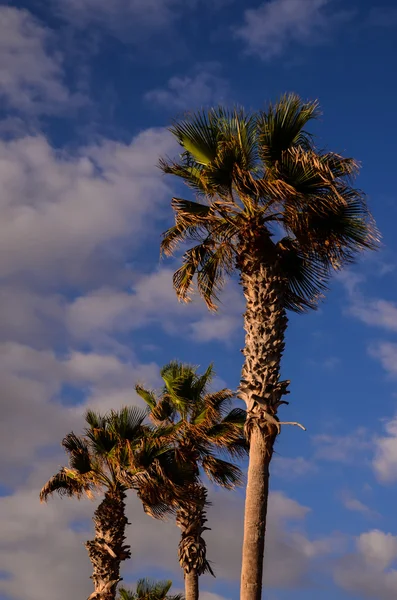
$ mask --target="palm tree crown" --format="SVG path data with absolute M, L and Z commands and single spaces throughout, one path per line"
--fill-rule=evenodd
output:
M 154 516 L 159 516 L 171 509 L 169 504 L 175 501 L 173 496 L 166 493 L 172 484 L 183 483 L 183 478 L 176 468 L 173 459 L 174 453 L 171 447 L 160 440 L 160 436 L 150 427 L 144 424 L 148 412 L 136 407 L 126 407 L 118 411 L 110 411 L 105 417 L 88 409 L 85 417 L 87 425 L 83 436 L 78 436 L 71 432 L 63 439 L 62 444 L 69 457 L 69 465 L 64 467 L 47 482 L 40 492 L 40 501 L 46 501 L 49 496 L 56 492 L 60 495 L 80 498 L 84 495 L 92 499 L 95 493 L 106 489 L 110 491 L 134 489 L 143 503 L 145 511 Z
M 124 588 L 119 589 L 119 600 L 184 600 L 183 594 L 170 595 L 169 592 L 172 586 L 172 581 L 165 581 L 153 582 L 147 579 L 140 579 L 137 583 L 135 591 L 131 591 Z
M 154 393 L 145 389 L 141 386 L 136 386 L 137 393 L 143 398 L 150 408 L 150 418 L 155 425 L 162 427 L 172 426 L 167 430 L 170 442 L 174 444 L 181 463 L 189 463 L 199 476 L 200 468 L 212 482 L 227 488 L 232 488 L 241 482 L 241 471 L 237 466 L 220 458 L 219 453 L 225 453 L 235 457 L 246 456 L 247 446 L 243 433 L 245 418 L 245 410 L 238 408 L 230 409 L 233 392 L 225 388 L 213 393 L 207 390 L 214 376 L 213 366 L 211 364 L 203 375 L 198 375 L 196 367 L 173 361 L 162 368 L 161 375 L 165 385 L 158 399 Z
M 161 517 L 179 507 L 178 498 L 185 493 L 182 487 L 189 475 L 188 469 L 182 470 L 175 460 L 175 451 L 164 440 L 163 432 L 143 424 L 148 412 L 131 406 L 102 416 L 92 411 L 87 411 L 85 433 L 80 437 L 70 432 L 61 443 L 69 457 L 69 464 L 52 477 L 41 490 L 40 499 L 44 502 L 55 492 L 61 495 L 80 498 L 85 495 L 92 499 L 95 492 L 104 492 L 104 496 L 94 514 L 95 538 L 85 543 L 93 569 L 94 592 L 90 595 L 89 600 L 115 600 L 117 584 L 120 580 L 120 563 L 130 557 L 130 546 L 125 544 L 125 531 L 128 521 L 125 512 L 126 490 L 133 489 L 141 500 L 145 511 L 153 517 Z
M 192 242 L 196 244 L 184 253 L 183 266 L 174 274 L 174 285 L 180 299 L 187 300 L 195 275 L 199 291 L 210 308 L 216 308 L 217 293 L 224 281 L 224 277 L 240 267 L 248 252 L 277 265 L 285 286 L 283 298 L 285 308 L 297 311 L 315 307 L 332 271 L 352 261 L 359 250 L 377 246 L 377 232 L 369 213 L 363 193 L 351 185 L 359 167 L 354 160 L 316 148 L 313 137 L 304 129 L 319 114 L 317 102 L 302 102 L 298 96 L 291 94 L 282 97 L 278 103 L 269 105 L 266 111 L 248 115 L 242 110 L 229 111 L 219 108 L 191 115 L 173 125 L 171 131 L 183 148 L 179 161 L 161 160 L 160 165 L 164 172 L 180 177 L 197 195 L 200 202 L 177 198 L 172 201 L 176 222 L 163 236 L 162 251 L 171 255 L 180 242 Z

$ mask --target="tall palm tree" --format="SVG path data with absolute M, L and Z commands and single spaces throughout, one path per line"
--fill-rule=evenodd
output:
M 182 594 L 170 595 L 169 592 L 172 586 L 172 581 L 165 581 L 153 582 L 147 579 L 140 579 L 137 583 L 136 590 L 132 591 L 121 588 L 119 592 L 118 600 L 184 600 L 184 596 Z
M 196 201 L 173 197 L 172 204 L 176 223 L 163 235 L 162 252 L 171 256 L 180 242 L 192 246 L 184 251 L 182 266 L 174 273 L 174 285 L 179 299 L 187 301 L 195 277 L 199 292 L 211 310 L 216 308 L 217 296 L 226 277 L 237 271 L 246 301 L 244 324 L 246 334 L 243 365 L 239 395 L 247 404 L 246 432 L 250 441 L 250 455 L 246 499 L 241 588 L 240 600 L 260 600 L 261 593 L 270 462 L 280 425 L 277 413 L 290 382 L 280 380 L 280 362 L 283 354 L 288 311 L 301 313 L 315 308 L 327 285 L 332 272 L 353 261 L 359 251 L 377 247 L 377 233 L 362 192 L 353 186 L 353 179 L 359 168 L 355 160 L 317 148 L 313 136 L 306 131 L 307 124 L 319 115 L 317 102 L 304 102 L 294 94 L 288 94 L 262 112 L 248 115 L 242 110 L 229 111 L 220 108 L 189 115 L 172 126 L 171 131 L 182 147 L 182 153 L 177 161 L 161 159 L 160 165 L 164 172 L 181 178 L 197 195 Z
M 63 440 L 62 444 L 69 458 L 69 466 L 64 467 L 47 482 L 40 492 L 40 499 L 43 503 L 55 492 L 62 496 L 75 497 L 79 499 L 83 496 L 93 499 L 95 493 L 104 492 L 104 498 L 94 513 L 95 539 L 85 543 L 93 569 L 94 592 L 90 596 L 90 600 L 114 600 L 116 596 L 116 587 L 120 579 L 120 563 L 130 557 L 130 547 L 125 544 L 125 529 L 128 521 L 125 515 L 125 499 L 127 489 L 134 489 L 141 500 L 145 511 L 152 516 L 161 517 L 173 510 L 177 495 L 175 489 L 180 483 L 173 465 L 173 450 L 161 441 L 157 433 L 143 423 L 148 412 L 134 407 L 111 412 L 104 416 L 88 410 L 85 417 L 87 426 L 82 437 L 70 432 Z
M 196 474 L 197 480 L 186 486 L 187 496 L 180 501 L 175 522 L 182 531 L 179 546 L 179 561 L 185 575 L 185 592 L 186 600 L 197 600 L 199 595 L 199 576 L 207 572 L 214 574 L 206 555 L 206 543 L 202 536 L 207 527 L 206 509 L 209 505 L 206 488 L 202 483 L 200 475 L 204 473 L 212 481 L 228 489 L 234 488 L 241 480 L 241 471 L 237 466 L 220 458 L 219 452 L 234 457 L 244 456 L 247 452 L 247 446 L 243 432 L 245 420 L 245 411 L 239 408 L 230 409 L 233 393 L 228 388 L 211 393 L 208 389 L 214 374 L 212 364 L 201 376 L 197 372 L 197 368 L 177 362 L 171 362 L 160 371 L 164 386 L 160 397 L 140 386 L 136 386 L 136 390 L 149 406 L 152 423 L 165 430 L 168 426 L 169 438 L 175 446 L 180 463 L 189 465 Z

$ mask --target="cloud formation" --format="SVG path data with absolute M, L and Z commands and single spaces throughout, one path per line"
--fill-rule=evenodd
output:
M 219 66 L 215 64 L 208 64 L 194 69 L 192 74 L 181 76 L 174 76 L 169 79 L 166 86 L 162 88 L 158 88 L 148 91 L 144 97 L 151 104 L 165 108 L 169 110 L 181 110 L 199 108 L 206 106 L 227 102 L 230 92 L 228 83 L 220 74 Z
M 397 558 L 397 536 L 378 530 L 371 530 L 360 535 L 356 540 L 356 552 L 345 556 L 338 563 L 334 573 L 335 582 L 342 588 L 360 597 L 381 600 L 392 600 L 396 597 L 397 583 L 397 569 L 392 567 Z
M 70 110 L 84 104 L 87 100 L 81 95 L 71 93 L 64 83 L 64 77 L 62 56 L 59 51 L 54 51 L 54 40 L 55 34 L 38 22 L 28 11 L 7 6 L 0 6 L 0 103 L 9 110 L 15 110 L 27 115 L 51 114 Z
M 348 13 L 337 10 L 332 6 L 336 3 L 332 0 L 271 0 L 263 2 L 258 8 L 250 8 L 245 11 L 243 23 L 235 29 L 235 36 L 243 42 L 248 53 L 254 54 L 267 61 L 281 55 L 294 45 L 313 45 L 323 43 L 325 38 L 336 25 L 348 17 Z
M 0 182 L 2 189 L 0 204 L 2 219 L 0 230 L 0 277 L 6 277 L 20 273 L 25 281 L 34 274 L 36 280 L 56 283 L 63 282 L 93 284 L 98 278 L 103 281 L 103 271 L 111 256 L 111 252 L 101 256 L 101 251 L 109 242 L 127 238 L 137 245 L 144 235 L 150 235 L 157 214 L 161 218 L 161 204 L 170 198 L 170 189 L 157 172 L 156 165 L 159 155 L 171 150 L 173 143 L 165 129 L 150 129 L 139 134 L 128 144 L 106 140 L 98 144 L 82 148 L 75 154 L 54 150 L 43 135 L 0 142 Z M 146 221 L 149 213 L 152 217 L 149 226 Z
M 376 438 L 375 445 L 375 452 L 372 464 L 375 472 L 380 481 L 387 483 L 391 483 L 397 481 L 397 417 L 395 417 L 384 424 L 385 434 Z

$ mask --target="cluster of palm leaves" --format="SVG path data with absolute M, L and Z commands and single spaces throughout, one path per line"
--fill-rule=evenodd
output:
M 183 531 L 178 555 L 185 574 L 187 600 L 198 598 L 198 575 L 211 570 L 202 536 L 206 521 L 207 491 L 202 483 L 201 471 L 218 484 L 232 488 L 240 481 L 241 474 L 237 466 L 219 459 L 220 448 L 238 458 L 249 448 L 240 600 L 261 600 L 270 462 L 275 442 L 283 424 L 277 415 L 291 382 L 279 378 L 289 311 L 301 313 L 316 307 L 333 272 L 354 261 L 360 250 L 375 249 L 379 238 L 363 193 L 352 183 L 358 171 L 357 161 L 317 147 L 306 125 L 319 115 L 317 102 L 304 102 L 294 94 L 289 93 L 263 111 L 247 114 L 242 109 L 228 110 L 217 108 L 188 115 L 170 128 L 182 150 L 178 159 L 160 159 L 161 170 L 183 180 L 194 196 L 171 199 L 176 223 L 164 233 L 161 245 L 163 253 L 171 255 L 183 244 L 182 266 L 174 273 L 174 286 L 179 299 L 187 302 L 195 286 L 211 311 L 216 309 L 225 279 L 237 273 L 246 304 L 243 323 L 246 334 L 243 365 L 238 397 L 246 403 L 246 414 L 239 409 L 224 412 L 232 394 L 226 390 L 210 395 L 205 390 L 211 371 L 199 377 L 194 369 L 175 363 L 163 370 L 164 389 L 159 398 L 149 391 L 136 388 L 150 409 L 151 425 L 145 424 L 138 412 L 125 428 L 126 436 L 124 440 L 117 419 L 123 420 L 127 413 L 112 413 L 103 419 L 89 414 L 85 440 L 69 435 L 63 443 L 71 458 L 70 467 L 63 470 L 43 488 L 42 498 L 56 490 L 71 495 L 91 494 L 97 488 L 106 487 L 104 519 L 107 529 L 98 525 L 96 540 L 88 549 L 94 566 L 95 598 L 113 599 L 120 576 L 118 558 L 126 558 L 129 550 L 122 542 L 121 527 L 110 518 L 115 500 L 119 503 L 113 514 L 121 515 L 126 489 L 135 489 L 149 515 L 160 516 L 169 510 L 175 511 L 177 523 Z M 106 555 L 106 569 L 97 557 Z M 95 517 L 101 522 L 100 506 Z

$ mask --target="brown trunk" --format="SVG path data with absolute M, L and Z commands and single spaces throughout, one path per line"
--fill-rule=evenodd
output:
M 120 572 L 121 561 L 131 557 L 130 547 L 124 544 L 125 538 L 125 529 L 128 521 L 125 515 L 125 493 L 120 490 L 107 492 L 104 499 L 98 507 L 93 520 L 95 525 L 95 539 L 85 543 L 93 569 L 92 579 L 94 584 L 94 592 L 90 595 L 89 600 L 115 600 L 117 583 L 121 581 Z
M 206 572 L 213 574 L 211 567 L 206 557 L 206 543 L 201 534 L 210 528 L 205 527 L 206 520 L 207 490 L 202 486 L 197 485 L 192 487 L 191 494 L 195 499 L 195 503 L 185 505 L 180 507 L 177 513 L 176 524 L 182 530 L 178 553 L 179 563 L 184 571 L 185 579 L 185 592 L 186 600 L 197 600 L 199 593 L 199 576 Z
M 259 428 L 255 427 L 251 435 L 251 443 L 247 482 L 245 507 L 243 552 L 240 600 L 260 600 L 262 592 L 262 577 L 264 561 L 264 554 L 269 486 L 269 467 L 272 451 L 272 444 L 269 438 L 265 438 Z
M 270 260 L 267 264 L 262 251 L 271 252 L 271 246 L 268 239 L 247 239 L 242 242 L 239 264 L 242 284 L 246 301 L 246 311 L 244 317 L 244 325 L 246 333 L 244 353 L 245 360 L 242 372 L 239 395 L 247 404 L 247 417 L 246 432 L 250 442 L 250 448 L 245 510 L 244 532 L 240 600 L 261 600 L 267 508 L 269 488 L 269 465 L 278 431 L 277 411 L 283 395 L 287 393 L 288 381 L 280 381 L 280 363 L 284 348 L 284 337 L 287 324 L 286 313 L 282 303 L 284 283 L 277 273 L 277 261 L 271 262 L 271 256 L 267 255 Z
M 185 574 L 185 600 L 199 600 L 199 576 L 196 570 L 192 570 Z

